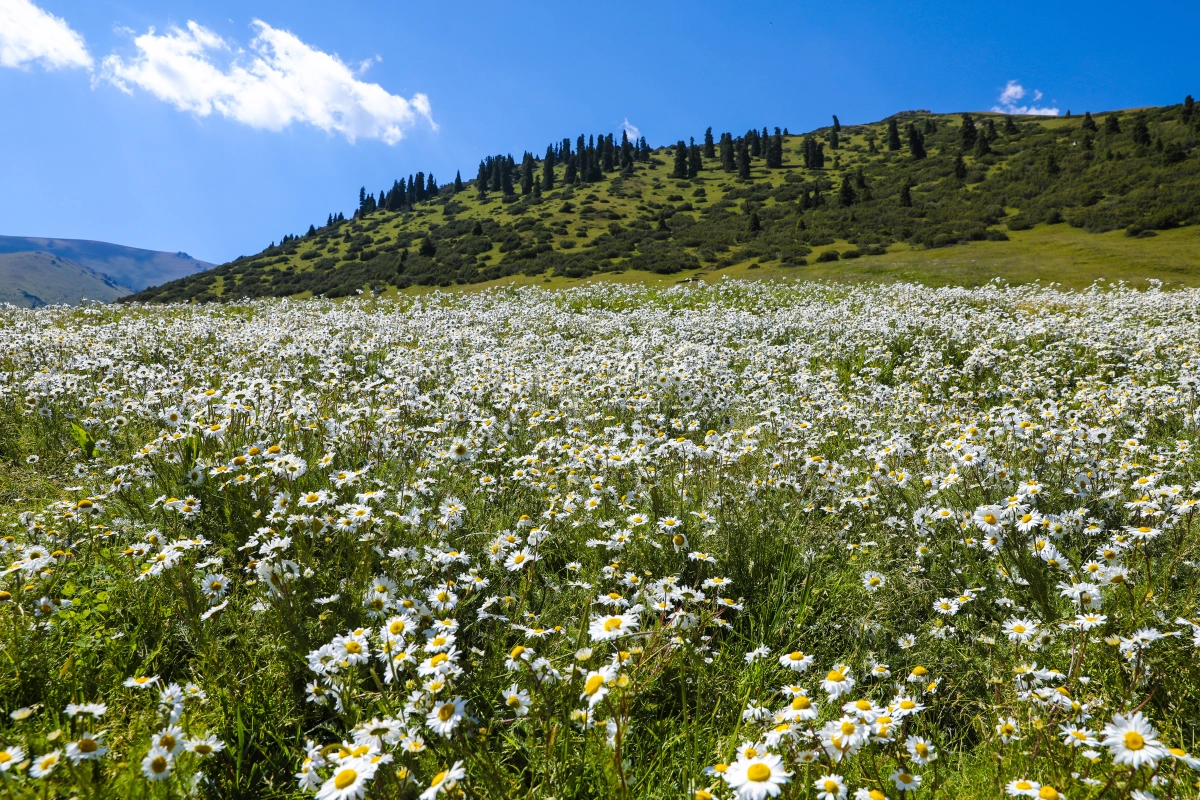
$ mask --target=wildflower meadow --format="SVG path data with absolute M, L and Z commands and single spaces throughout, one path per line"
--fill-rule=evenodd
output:
M 725 281 L 669 288 L 597 285 L 555 292 L 533 289 L 217 305 L 0 309 L 0 798 L 680 798 L 914 800 L 921 798 L 1197 798 L 1200 775 L 1200 533 L 1200 291 L 1108 287 L 1076 292 L 995 284 L 973 289 Z

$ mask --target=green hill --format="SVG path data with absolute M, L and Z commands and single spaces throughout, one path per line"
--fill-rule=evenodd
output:
M 603 136 L 553 144 L 542 158 L 491 157 L 481 164 L 475 181 L 437 188 L 420 174 L 375 197 L 363 191 L 358 212 L 217 268 L 132 295 L 125 300 L 196 301 L 268 296 L 344 296 L 362 290 L 529 280 L 554 283 L 608 274 L 623 280 L 656 274 L 684 277 L 758 273 L 819 277 L 899 277 L 937 282 L 977 282 L 998 275 L 1022 280 L 1051 279 L 1084 286 L 1097 278 L 1200 282 L 1200 249 L 1192 227 L 1200 220 L 1200 118 L 1190 98 L 1182 105 L 1060 118 L 1012 118 L 994 114 L 946 115 L 914 110 L 871 124 L 830 126 L 802 135 L 766 128 L 655 149 Z
M 55 254 L 40 252 L 20 252 L 16 253 L 0 253 L 0 303 L 7 303 L 27 308 L 61 304 L 75 305 L 84 299 L 111 302 L 129 293 L 133 290 L 85 266 Z

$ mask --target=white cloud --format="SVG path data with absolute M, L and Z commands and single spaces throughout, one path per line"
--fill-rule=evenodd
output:
M 1017 80 L 1009 80 L 998 98 L 998 105 L 992 107 L 992 112 L 1015 115 L 1058 116 L 1061 111 L 1055 107 L 1041 107 L 1034 105 L 1017 105 L 1027 94 L 1026 90 Z M 1034 89 L 1034 103 L 1042 99 L 1043 95 L 1041 91 Z
M 252 22 L 257 34 L 246 51 L 190 20 L 185 31 L 175 26 L 160 36 L 153 28 L 133 41 L 138 53 L 128 60 L 114 53 L 102 62 L 102 77 L 130 94 L 135 86 L 180 109 L 204 117 L 214 112 L 255 128 L 279 131 L 298 121 L 328 132 L 342 134 L 352 143 L 358 138 L 377 139 L 393 145 L 401 140 L 405 130 L 423 118 L 436 130 L 427 96 L 417 93 L 410 100 L 388 92 L 378 85 L 357 80 L 355 71 L 335 56 L 311 47 L 289 32 L 275 29 L 260 20 Z
M 637 141 L 641 135 L 640 130 L 625 118 L 623 123 L 623 127 L 631 142 L 637 142 Z
M 0 0 L 0 67 L 26 68 L 28 64 L 37 61 L 46 69 L 69 67 L 92 68 L 93 62 L 82 36 L 71 28 L 66 21 L 39 8 L 28 0 Z

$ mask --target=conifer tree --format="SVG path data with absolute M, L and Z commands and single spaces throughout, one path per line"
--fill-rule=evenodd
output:
M 620 151 L 620 165 L 622 170 L 628 170 L 632 168 L 634 159 L 634 150 L 633 146 L 629 140 L 627 132 L 623 130 Z
M 696 145 L 693 138 L 688 149 L 688 167 L 687 171 L 689 179 L 696 178 L 702 168 L 702 155 L 700 146 Z
M 832 130 L 830 134 L 829 138 L 830 150 L 839 150 L 839 135 L 837 130 Z
M 359 200 L 359 205 L 358 207 L 360 211 L 365 207 L 366 201 L 366 195 L 365 186 L 360 187 Z
M 734 150 L 734 145 L 731 133 L 722 133 L 720 140 L 720 157 L 723 171 L 728 172 L 734 172 L 736 169 L 736 160 Z
M 644 162 L 649 162 L 651 155 L 651 151 L 644 136 L 639 138 L 640 149 L 641 151 L 641 156 L 640 160 Z
M 841 126 L 839 121 L 837 115 L 833 115 L 833 133 L 840 133 L 841 129 Z
M 1085 112 L 1085 116 L 1081 124 L 1081 130 L 1090 131 L 1097 131 L 1097 126 L 1089 112 Z
M 926 158 L 926 151 L 924 145 L 924 135 L 916 128 L 915 124 L 910 124 L 909 129 L 909 143 L 910 151 L 914 159 L 919 160 Z
M 486 199 L 488 187 L 488 172 L 485 163 L 481 160 L 476 180 L 476 187 L 477 195 L 480 200 Z
M 334 214 L 330 213 L 327 220 L 326 227 L 330 227 L 333 225 L 334 221 L 333 215 Z
M 316 230 L 314 225 L 310 224 L 310 226 L 306 235 L 307 236 L 311 236 L 315 234 Z
M 1181 120 L 1186 124 L 1190 124 L 1195 115 L 1195 102 L 1192 96 L 1189 93 L 1186 97 L 1182 105 L 1181 112 Z
M 500 174 L 501 185 L 500 186 L 501 192 L 504 197 L 510 197 L 515 195 L 514 190 L 511 171 L 508 159 L 502 158 L 498 158 L 497 163 Z
M 703 154 L 704 158 L 713 159 L 715 155 L 714 141 L 711 126 L 706 129 L 704 140 L 704 147 Z
M 530 152 L 526 151 L 523 156 L 521 171 L 521 195 L 528 195 L 532 192 L 534 183 L 534 175 L 536 168 L 535 160 Z
M 1054 152 L 1050 151 L 1047 158 L 1046 172 L 1051 175 L 1058 175 L 1061 170 Z
M 967 175 L 967 167 L 961 151 L 956 154 L 953 168 L 955 177 L 959 180 L 964 180 Z
M 564 173 L 563 184 L 566 186 L 574 185 L 578 176 L 578 167 L 577 162 L 578 158 L 576 154 L 569 154 L 566 158 Z
M 774 136 L 769 141 L 767 153 L 767 164 L 768 168 L 776 169 L 782 168 L 783 160 L 783 138 L 780 129 L 776 127 Z
M 757 130 L 751 129 L 744 138 L 747 142 L 748 152 L 751 157 L 759 157 L 761 154 L 761 144 Z
M 887 149 L 890 151 L 897 151 L 901 149 L 901 140 L 899 135 L 897 122 L 895 118 L 888 119 L 887 136 Z
M 842 185 L 839 194 L 839 205 L 842 207 L 849 207 L 855 203 L 856 195 L 851 176 L 847 175 L 843 179 Z
M 990 154 L 992 151 L 986 134 L 978 137 L 974 151 L 974 156 L 978 158 Z
M 738 175 L 741 180 L 747 180 L 751 179 L 750 160 L 751 156 L 749 146 L 745 138 L 742 137 L 737 140 L 737 161 Z
M 462 191 L 464 187 L 463 184 L 460 171 L 456 171 L 456 174 L 454 184 L 454 191 L 456 194 Z
M 986 130 L 984 135 L 988 138 L 989 144 L 995 141 L 998 137 L 998 136 L 993 119 L 989 118 L 986 123 Z
M 432 173 L 429 174 L 426 187 L 425 198 L 430 199 L 436 197 L 438 192 L 438 185 Z
M 1121 128 L 1119 120 L 1116 114 L 1109 114 L 1106 119 L 1105 128 L 1106 134 L 1121 134 Z
M 1019 132 L 1012 117 L 1005 115 L 1004 134 L 1006 135 L 1013 135 Z
M 910 183 L 906 181 L 902 186 L 899 199 L 900 205 L 903 207 L 912 207 L 913 203 L 911 193 L 911 187 Z
M 760 219 L 757 210 L 752 210 L 748 219 L 748 232 L 752 234 L 760 232 L 762 228 Z
M 960 138 L 961 146 L 964 151 L 969 151 L 975 147 L 978 136 L 974 121 L 970 114 L 962 114 L 962 124 L 960 130 Z
M 543 174 L 541 184 L 543 189 L 547 191 L 552 190 L 554 185 L 554 166 L 555 160 L 552 146 L 548 146 L 546 154 L 543 163 Z
M 615 165 L 613 135 L 610 133 L 603 138 L 604 146 L 602 157 L 603 170 L 605 173 L 614 171 Z
M 1140 113 L 1136 115 L 1131 135 L 1134 143 L 1143 146 L 1149 146 L 1151 143 L 1151 138 L 1146 119 L 1144 114 Z
M 688 166 L 687 149 L 683 140 L 679 140 L 674 151 L 674 165 L 671 177 L 679 179 L 686 179 L 688 176 Z
M 938 129 L 935 121 L 931 118 L 927 118 L 924 123 L 923 132 L 926 136 L 936 134 Z

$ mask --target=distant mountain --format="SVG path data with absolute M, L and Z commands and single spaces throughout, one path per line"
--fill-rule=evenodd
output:
M 89 240 L 53 239 L 30 237 L 0 236 L 0 253 L 43 252 L 72 261 L 108 278 L 116 284 L 137 291 L 205 271 L 214 265 L 195 259 L 183 252 L 173 253 L 148 250 Z
M 422 174 L 396 182 L 377 198 L 364 188 L 353 219 L 332 218 L 324 225 L 213 269 L 128 296 L 121 302 L 233 300 L 267 296 L 347 296 L 363 290 L 463 284 L 538 275 L 571 279 L 626 270 L 651 274 L 812 266 L 893 252 L 938 250 L 986 240 L 1015 254 L 1023 249 L 1008 233 L 1055 226 L 1089 235 L 1122 230 L 1143 253 L 1157 248 L 1156 232 L 1200 223 L 1200 115 L 1190 97 L 1181 105 L 1054 118 L 905 111 L 874 123 L 827 126 L 801 135 L 777 128 L 752 129 L 740 135 L 695 131 L 670 146 L 651 149 L 644 139 L 623 143 L 621 134 L 561 140 L 518 158 L 500 155 L 481 162 L 475 180 L 441 186 Z M 1028 250 L 1025 263 L 1037 263 L 1045 251 Z
M 21 252 L 17 253 L 0 253 L 0 303 L 9 303 L 22 307 L 31 308 L 59 304 L 77 304 L 84 299 L 110 302 L 131 293 L 133 289 L 122 285 L 86 266 L 54 254 L 42 252 Z

